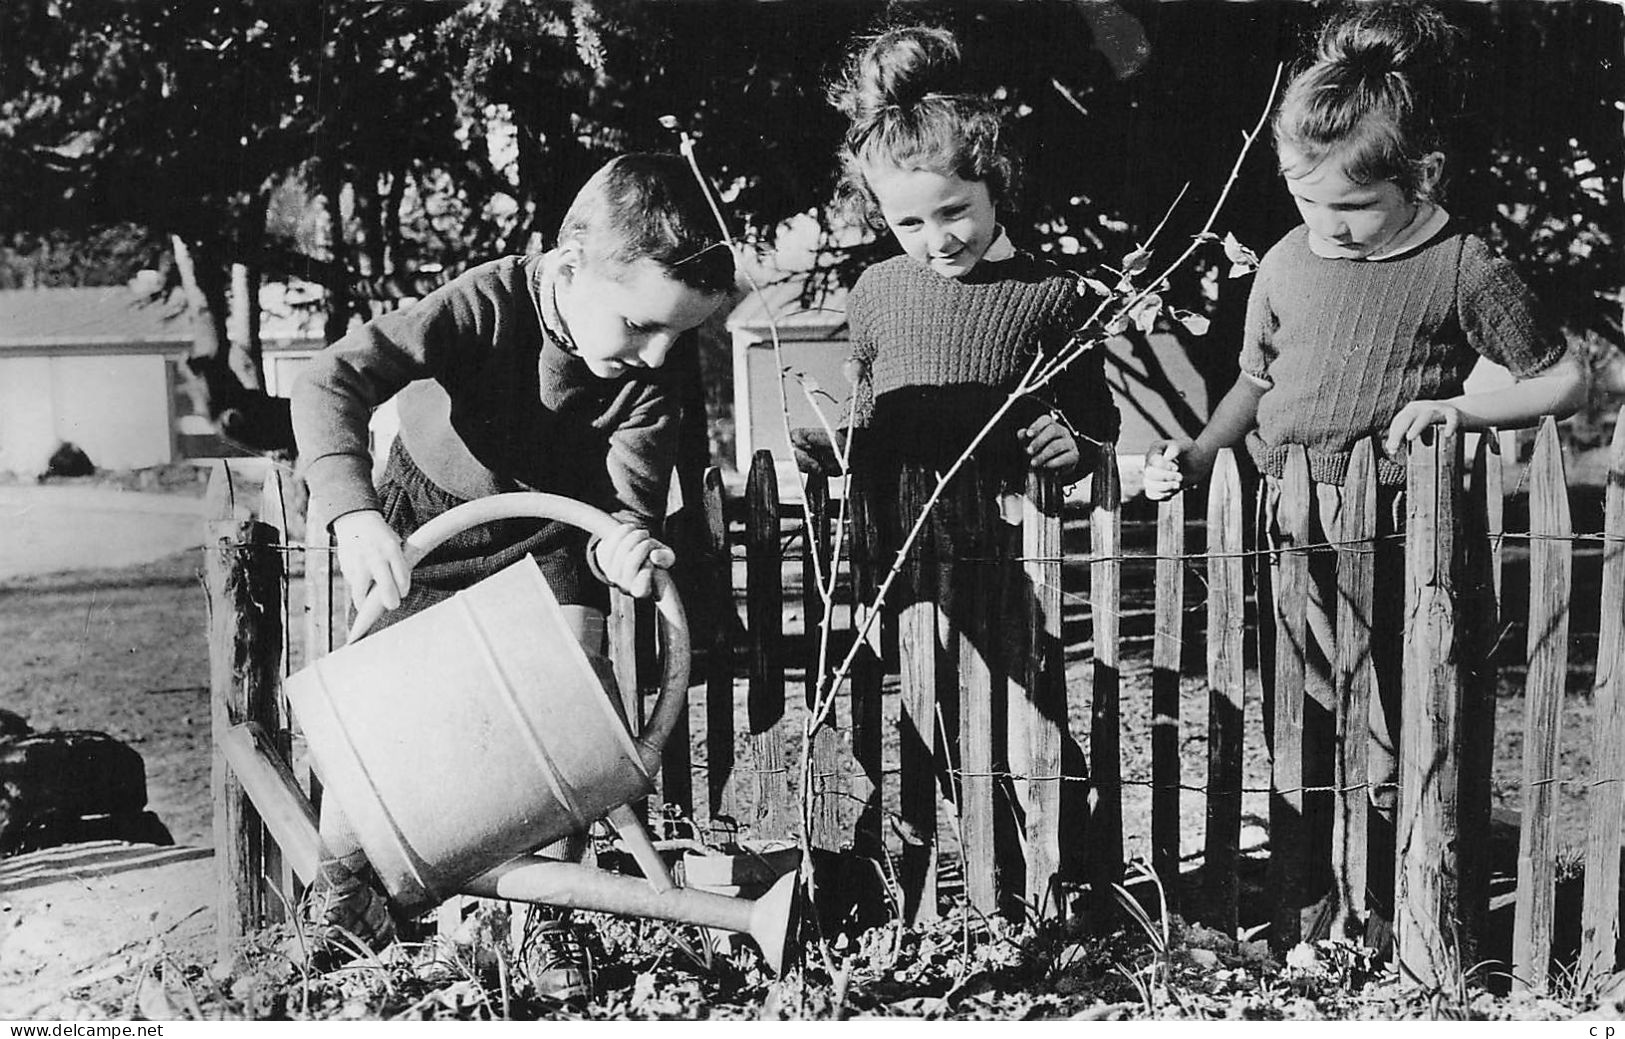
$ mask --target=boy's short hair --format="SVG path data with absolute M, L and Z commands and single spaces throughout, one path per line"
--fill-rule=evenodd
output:
M 734 259 L 699 182 L 682 157 L 664 153 L 628 153 L 606 163 L 581 187 L 560 225 L 559 242 L 579 241 L 586 263 L 606 262 L 625 266 L 647 258 L 661 265 L 672 279 L 705 294 L 727 293 L 735 287 Z

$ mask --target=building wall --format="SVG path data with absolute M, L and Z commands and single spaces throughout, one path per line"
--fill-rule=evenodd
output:
M 31 477 L 43 472 L 52 453 L 63 440 L 77 444 L 97 467 L 109 469 L 136 468 L 164 464 L 172 460 L 172 430 L 166 358 L 160 354 L 68 354 L 0 359 L 0 470 Z

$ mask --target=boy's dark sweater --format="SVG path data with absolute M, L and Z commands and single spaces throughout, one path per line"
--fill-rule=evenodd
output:
M 372 483 L 367 423 L 370 410 L 399 393 L 400 438 L 417 466 L 439 487 L 466 500 L 506 490 L 542 490 L 576 498 L 653 529 L 663 517 L 680 411 L 672 367 L 614 380 L 599 379 L 547 334 L 539 316 L 535 295 L 546 257 L 506 258 L 480 265 L 418 302 L 353 331 L 321 353 L 302 376 L 293 398 L 293 417 L 313 503 L 329 521 L 351 511 L 380 508 Z
M 1040 351 L 1054 357 L 1068 340 L 1080 317 L 1076 277 L 1054 264 L 1021 251 L 1008 259 L 981 263 L 960 280 L 944 278 L 907 256 L 898 256 L 867 269 L 846 301 L 855 357 L 860 369 L 853 425 L 861 429 L 856 458 L 861 463 L 917 464 L 940 470 L 951 464 L 1004 400 Z M 984 442 L 977 455 L 1010 478 L 1025 470 L 1025 454 L 1014 432 L 1054 406 L 1077 433 L 1101 441 L 1115 440 L 1119 423 L 1098 348 L 1078 358 L 1035 397 L 1020 400 Z M 1090 444 L 1079 443 L 1086 458 Z

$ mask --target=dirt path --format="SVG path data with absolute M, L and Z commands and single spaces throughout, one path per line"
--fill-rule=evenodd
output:
M 148 805 L 178 842 L 172 849 L 103 842 L 67 846 L 0 860 L 0 1019 L 78 1018 L 133 1013 L 133 981 L 165 955 L 187 962 L 207 962 L 212 955 L 213 890 L 209 792 L 210 757 L 205 599 L 200 586 L 201 501 L 195 497 L 136 493 L 95 486 L 0 486 L 0 707 L 22 715 L 36 730 L 85 728 L 105 731 L 140 751 L 146 766 Z

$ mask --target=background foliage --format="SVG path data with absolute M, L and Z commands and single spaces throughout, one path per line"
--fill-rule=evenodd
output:
M 960 26 L 974 67 L 968 89 L 997 90 L 1010 101 L 1027 170 L 1019 209 L 1007 220 L 1016 239 L 1086 273 L 1114 264 L 1151 230 L 1188 183 L 1163 240 L 1176 246 L 1201 222 L 1266 94 L 1277 63 L 1298 55 L 1326 4 L 1097 2 L 957 3 L 509 0 L 403 4 L 253 0 L 9 0 L 0 14 L 0 287 L 118 283 L 149 267 L 179 285 L 178 247 L 192 256 L 196 287 L 221 316 L 199 327 L 201 367 L 229 356 L 223 321 L 228 264 L 245 263 L 255 279 L 300 278 L 323 286 L 329 339 L 372 302 L 410 296 L 475 262 L 547 243 L 575 186 L 611 153 L 676 146 L 664 114 L 695 135 L 705 166 L 727 190 L 737 229 L 767 245 L 785 218 L 811 211 L 832 228 L 833 153 L 842 128 L 823 91 L 853 35 L 886 21 L 928 17 Z M 1473 78 L 1450 159 L 1449 205 L 1515 259 L 1555 314 L 1599 354 L 1620 346 L 1622 9 L 1596 0 L 1538 4 L 1457 0 L 1446 8 L 1469 33 Z M 1229 385 L 1246 283 L 1196 265 L 1172 289 L 1173 301 L 1214 317 L 1205 340 L 1173 327 L 1214 389 Z M 1297 221 L 1267 148 L 1255 151 L 1219 224 L 1260 252 Z M 829 250 L 807 293 L 844 281 L 891 246 L 880 239 Z M 1129 332 L 1139 390 L 1176 396 L 1140 332 Z M 231 365 L 252 388 L 257 342 Z M 1173 400 L 1177 421 L 1200 420 Z

